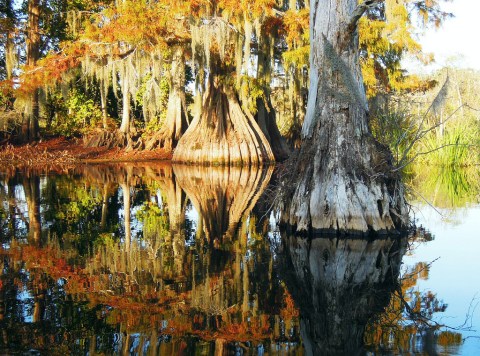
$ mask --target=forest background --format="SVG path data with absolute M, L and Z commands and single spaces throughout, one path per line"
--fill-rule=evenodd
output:
M 283 160 L 300 144 L 302 123 L 305 115 L 309 82 L 309 4 L 302 1 L 177 1 L 107 1 L 37 0 L 23 1 L 1 0 L 1 43 L 0 141 L 3 145 L 29 143 L 45 138 L 60 136 L 69 138 L 82 137 L 86 146 L 120 147 L 129 150 L 150 150 L 159 148 L 178 161 L 257 163 L 265 161 Z M 431 31 L 453 15 L 443 10 L 444 1 L 388 0 L 368 9 L 359 24 L 361 66 L 370 109 L 370 127 L 377 139 L 391 148 L 398 169 L 404 169 L 413 161 L 441 166 L 472 166 L 478 164 L 479 116 L 478 108 L 479 74 L 476 70 L 447 67 L 423 75 L 411 75 L 404 69 L 405 57 L 414 58 L 417 67 L 433 62 L 433 56 L 423 51 L 417 35 L 421 29 Z M 208 148 L 195 155 L 200 146 Z

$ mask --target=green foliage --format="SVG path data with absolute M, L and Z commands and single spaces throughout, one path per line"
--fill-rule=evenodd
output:
M 389 146 L 394 158 L 397 162 L 403 157 L 408 146 L 413 142 L 415 135 L 415 130 L 414 117 L 404 109 L 396 110 L 392 110 L 378 111 L 370 121 L 370 126 L 372 133 L 378 141 L 387 146 Z
M 262 99 L 266 101 L 264 85 L 258 79 L 247 76 L 242 76 L 238 90 L 241 100 L 242 108 L 253 115 L 257 114 L 257 100 Z
M 107 247 L 111 249 L 117 244 L 117 240 L 115 238 L 114 234 L 110 233 L 101 233 L 98 237 L 94 242 L 94 246 L 96 247 L 103 246 Z
M 433 59 L 432 55 L 423 53 L 421 46 L 416 37 L 416 28 L 412 22 L 412 13 L 418 13 L 423 20 L 419 25 L 423 27 L 438 26 L 451 15 L 441 10 L 439 0 L 418 1 L 405 0 L 401 1 L 388 0 L 367 11 L 366 15 L 359 20 L 359 35 L 360 59 L 366 90 L 368 97 L 373 97 L 379 92 L 399 92 L 416 89 L 423 84 L 414 76 L 407 76 L 402 68 L 401 62 L 407 53 L 423 63 L 428 63 Z
M 387 96 L 383 103 L 379 95 L 371 106 L 377 109 L 374 113 L 370 123 L 373 134 L 380 142 L 390 147 L 398 164 L 403 167 L 414 161 L 427 165 L 434 165 L 444 167 L 462 167 L 480 164 L 480 137 L 479 112 L 473 108 L 477 105 L 476 93 L 479 88 L 479 74 L 466 70 L 454 70 L 450 69 L 440 71 L 428 77 L 422 78 L 426 81 L 435 82 L 443 84 L 424 93 L 412 94 L 400 96 Z
M 432 131 L 421 140 L 416 151 L 423 153 L 418 158 L 419 162 L 432 165 L 436 165 L 446 167 L 462 167 L 479 164 L 479 138 L 480 133 L 478 123 L 465 121 L 460 122 L 456 122 L 446 127 L 443 133 L 438 130 Z
M 155 238 L 167 236 L 170 230 L 168 218 L 165 213 L 163 209 L 157 204 L 150 201 L 146 201 L 140 208 L 137 212 L 136 215 L 137 220 L 143 222 L 143 234 L 144 238 Z
M 416 164 L 411 167 L 412 172 L 408 177 L 406 182 L 412 193 L 414 199 L 425 199 L 435 206 L 441 208 L 458 208 L 467 206 L 468 204 L 475 203 L 480 192 L 480 173 L 476 167 L 467 167 L 463 168 L 455 167 L 441 167 L 435 166 L 425 169 L 425 165 Z
M 13 107 L 13 103 L 15 99 L 14 97 L 14 93 L 11 85 L 12 84 L 7 81 L 0 81 L 0 110 L 7 110 Z
M 65 220 L 68 224 L 73 224 L 78 221 L 87 217 L 101 203 L 102 199 L 101 195 L 95 190 L 86 189 L 78 185 L 73 192 L 73 196 L 62 206 L 58 210 L 56 216 L 58 219 Z
M 59 116 L 58 110 L 56 115 L 51 124 L 51 131 L 55 134 L 62 135 L 66 137 L 70 137 L 80 135 L 100 125 L 102 121 L 102 114 L 101 110 L 91 97 L 90 99 L 86 94 L 74 89 L 69 93 L 69 97 L 65 103 L 63 110 L 64 114 Z
M 308 66 L 309 63 L 310 45 L 304 46 L 287 51 L 282 54 L 283 59 L 286 67 L 288 66 L 292 66 L 296 68 L 301 68 L 304 66 Z

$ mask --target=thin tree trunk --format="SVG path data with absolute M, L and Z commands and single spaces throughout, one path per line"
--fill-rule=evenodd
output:
M 284 221 L 293 226 L 299 231 L 321 232 L 366 233 L 373 231 L 388 231 L 406 226 L 408 216 L 402 187 L 397 176 L 392 173 L 392 159 L 389 150 L 375 141 L 368 128 L 368 108 L 358 59 L 358 36 L 353 15 L 357 8 L 357 0 L 327 0 L 318 2 L 311 9 L 311 61 L 310 86 L 306 118 L 302 130 L 302 148 L 293 171 L 294 196 L 285 198 Z
M 269 142 L 276 161 L 282 161 L 288 158 L 290 151 L 285 139 L 281 135 L 276 122 L 276 114 L 270 100 L 271 92 L 270 88 L 271 80 L 271 59 L 273 55 L 272 47 L 269 39 L 266 35 L 260 42 L 261 50 L 258 55 L 257 62 L 257 78 L 263 80 L 264 84 L 264 89 L 265 99 L 261 98 L 257 99 L 257 110 L 256 119 L 259 126 Z
M 40 54 L 40 31 L 39 26 L 40 8 L 40 4 L 39 0 L 28 0 L 28 19 L 27 26 L 26 49 L 26 62 L 27 66 L 31 67 L 35 66 Z M 28 141 L 32 141 L 38 138 L 39 130 L 39 90 L 36 88 L 30 97 L 29 103 L 26 107 L 25 118 L 22 129 L 23 138 Z
M 100 226 L 102 231 L 105 231 L 106 227 L 108 210 L 109 187 L 109 183 L 105 183 L 103 190 L 102 206 L 101 215 L 101 221 Z
M 107 118 L 108 120 L 107 107 L 107 90 L 105 87 L 105 81 L 103 78 L 100 82 L 100 97 L 101 101 L 102 121 L 103 128 L 104 130 L 108 129 L 108 125 Z
M 17 202 L 15 194 L 15 186 L 17 185 L 17 181 L 15 177 L 12 177 L 7 179 L 8 195 L 9 218 L 9 223 L 8 228 L 13 239 L 16 239 L 17 233 L 17 215 L 16 211 L 17 207 Z
M 13 71 L 15 66 L 16 60 L 15 50 L 14 39 L 15 34 L 13 28 L 9 29 L 6 37 L 5 54 L 5 64 L 6 76 L 7 80 L 11 80 L 13 75 Z
M 130 253 L 131 241 L 131 218 L 130 211 L 131 207 L 130 186 L 128 182 L 124 183 L 121 183 L 120 186 L 122 190 L 123 198 L 124 221 L 125 235 L 125 251 Z
M 186 130 L 188 125 L 187 120 L 187 110 L 185 90 L 185 63 L 184 50 L 180 45 L 174 48 L 170 72 L 170 91 L 167 106 L 166 124 L 160 131 L 160 132 L 147 142 L 146 149 L 152 149 L 160 145 L 165 150 L 171 152 Z
M 122 115 L 122 119 L 120 129 L 121 133 L 128 134 L 130 129 L 130 100 L 129 77 L 128 79 L 129 71 L 129 67 L 126 63 L 125 71 L 122 84 L 122 97 L 123 101 L 122 108 L 123 106 Z
M 40 180 L 38 176 L 33 175 L 23 178 L 23 186 L 27 205 L 29 226 L 28 227 L 28 235 L 30 241 L 36 244 L 40 243 L 41 235 L 41 228 L 40 205 Z

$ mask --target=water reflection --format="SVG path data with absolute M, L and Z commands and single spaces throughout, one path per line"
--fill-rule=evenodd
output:
M 406 249 L 406 238 L 397 237 L 370 241 L 364 239 L 320 238 L 309 240 L 290 236 L 284 238 L 286 278 L 288 287 L 300 309 L 302 338 L 307 355 L 353 355 L 362 354 L 364 349 L 364 332 L 368 321 L 377 314 L 383 311 L 389 302 L 391 294 L 395 288 L 400 269 L 400 263 Z
M 476 167 L 451 167 L 433 166 L 428 169 L 421 169 L 414 167 L 413 172 L 410 176 L 407 183 L 411 189 L 414 200 L 425 201 L 439 209 L 449 209 L 453 212 L 454 209 L 464 207 L 470 204 L 479 202 L 480 194 L 480 170 Z
M 85 167 L 67 176 L 45 176 L 31 175 L 9 178 L 4 188 L 6 209 L 2 209 L 3 247 L 0 251 L 2 264 L 0 325 L 4 333 L 0 346 L 4 350 L 36 350 L 49 353 L 167 353 L 256 352 L 298 348 L 297 312 L 285 287 L 275 276 L 274 260 L 268 241 L 257 229 L 251 210 L 267 185 L 272 173 L 271 169 L 264 170 L 233 168 L 227 169 L 160 166 L 120 166 Z
M 280 235 L 265 219 L 261 197 L 272 176 L 272 169 L 197 167 L 161 165 L 118 165 L 81 166 L 68 174 L 56 175 L 21 174 L 0 178 L 0 350 L 5 353 L 33 350 L 48 354 L 227 354 L 298 353 L 317 354 L 357 354 L 369 350 L 377 352 L 413 349 L 411 339 L 429 330 L 407 322 L 406 305 L 429 316 L 443 309 L 433 293 L 417 294 L 412 289 L 418 278 L 427 278 L 428 266 L 419 265 L 399 276 L 401 260 L 407 249 L 407 238 L 396 237 L 374 240 L 324 238 L 309 240 Z M 449 336 L 433 330 L 435 341 L 447 340 Z M 428 241 L 432 237 L 424 233 L 415 236 L 417 240 Z M 419 336 L 420 350 L 426 350 L 424 338 Z

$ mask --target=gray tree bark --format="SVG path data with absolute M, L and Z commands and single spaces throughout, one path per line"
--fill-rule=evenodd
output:
M 326 0 L 313 3 L 310 12 L 311 61 L 310 86 L 306 117 L 302 130 L 302 148 L 293 171 L 295 176 L 293 197 L 287 197 L 283 218 L 289 225 L 296 226 L 298 231 L 356 233 L 365 234 L 371 231 L 389 231 L 406 225 L 408 216 L 401 185 L 397 176 L 392 173 L 392 161 L 390 152 L 373 138 L 368 127 L 368 107 L 359 63 L 358 46 L 358 35 L 356 28 L 360 10 L 356 0 Z

